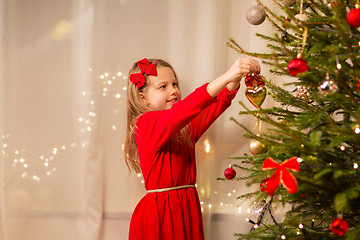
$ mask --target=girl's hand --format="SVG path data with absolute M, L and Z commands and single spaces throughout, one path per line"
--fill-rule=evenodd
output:
M 239 83 L 243 76 L 253 73 L 259 74 L 261 70 L 259 62 L 257 60 L 250 58 L 238 58 L 230 68 L 225 74 L 229 81 L 232 82 Z
M 238 87 L 243 76 L 253 73 L 260 74 L 260 66 L 257 60 L 249 58 L 238 58 L 235 62 L 225 73 L 213 81 L 208 84 L 207 90 L 211 97 L 215 97 L 220 91 L 222 89 L 226 86 L 229 91 L 233 91 Z

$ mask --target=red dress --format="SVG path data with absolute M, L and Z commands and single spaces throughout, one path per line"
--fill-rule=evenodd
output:
M 196 172 L 195 149 L 187 144 L 180 144 L 172 138 L 183 128 L 190 123 L 191 139 L 193 146 L 210 125 L 230 106 L 231 100 L 235 97 L 237 90 L 230 92 L 225 88 L 213 99 L 206 90 L 207 83 L 197 89 L 184 99 L 173 105 L 171 109 L 159 111 L 150 111 L 139 117 L 135 134 L 142 173 L 145 181 L 145 189 L 152 190 L 187 185 L 194 185 L 196 181 Z M 164 192 L 147 193 L 137 205 L 133 213 L 130 225 L 129 240 L 204 240 L 204 234 L 200 202 L 196 188 L 186 188 Z

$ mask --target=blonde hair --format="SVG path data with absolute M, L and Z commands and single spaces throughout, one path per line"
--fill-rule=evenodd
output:
M 136 61 L 133 65 L 129 72 L 128 78 L 127 91 L 127 129 L 125 141 L 124 146 L 124 156 L 126 164 L 129 169 L 129 171 L 133 170 L 137 173 L 141 172 L 138 156 L 138 151 L 136 142 L 135 137 L 135 131 L 137 119 L 143 114 L 147 112 L 153 110 L 145 104 L 142 100 L 139 93 L 143 91 L 147 87 L 147 83 L 139 89 L 138 89 L 135 84 L 131 83 L 129 79 L 130 75 L 134 73 L 139 73 L 141 72 Z M 185 128 L 181 130 L 179 134 L 174 137 L 175 140 L 180 143 L 184 143 L 193 146 L 190 137 L 190 127 L 186 126 Z M 170 68 L 173 72 L 176 79 L 177 79 L 177 75 L 171 65 L 165 61 L 160 59 L 148 59 L 149 63 L 155 63 L 156 68 L 161 67 L 166 67 Z M 145 75 L 147 81 L 147 75 Z

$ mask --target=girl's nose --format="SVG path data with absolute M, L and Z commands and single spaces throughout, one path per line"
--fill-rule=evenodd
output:
M 172 86 L 170 89 L 170 91 L 172 95 L 176 93 L 177 89 L 176 87 Z

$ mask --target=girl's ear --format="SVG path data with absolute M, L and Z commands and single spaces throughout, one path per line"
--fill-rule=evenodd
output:
M 141 101 L 147 106 L 149 105 L 149 102 L 146 96 L 143 92 L 138 93 L 140 94 Z

